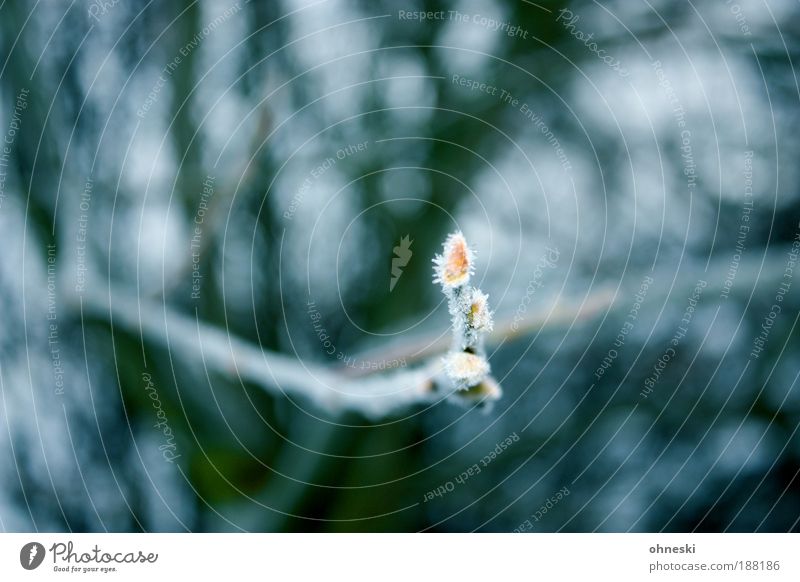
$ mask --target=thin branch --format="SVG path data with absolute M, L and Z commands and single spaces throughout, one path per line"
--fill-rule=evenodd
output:
M 112 325 L 121 327 L 166 347 L 174 354 L 191 361 L 201 358 L 208 370 L 254 383 L 270 393 L 291 398 L 300 397 L 310 400 L 319 407 L 333 413 L 349 410 L 358 411 L 369 417 L 380 417 L 388 415 L 412 404 L 432 399 L 432 372 L 428 369 L 403 369 L 372 378 L 368 381 L 350 379 L 334 370 L 297 358 L 264 350 L 223 330 L 205 323 L 198 318 L 178 313 L 165 304 L 150 300 L 141 300 L 134 295 L 113 287 L 107 287 L 107 294 L 92 290 L 79 297 L 81 310 L 109 320 Z
M 486 338 L 487 346 L 496 346 L 505 341 L 527 336 L 544 327 L 559 326 L 570 323 L 576 320 L 593 318 L 613 303 L 613 294 L 608 291 L 602 291 L 589 297 L 582 303 L 572 300 L 555 299 L 549 306 L 542 305 L 538 311 L 532 313 L 517 326 L 513 326 L 513 318 L 507 318 L 498 323 Z M 450 334 L 422 334 L 415 337 L 398 341 L 390 345 L 361 352 L 354 358 L 358 361 L 375 362 L 400 360 L 410 364 L 423 361 L 446 352 L 452 342 Z M 351 368 L 349 375 L 353 377 L 361 377 L 374 374 L 375 370 L 369 367 L 363 368 Z
M 544 328 L 551 330 L 567 327 L 582 320 L 594 319 L 606 312 L 611 316 L 630 308 L 631 298 L 638 288 L 645 272 L 629 277 L 630 282 L 616 290 L 606 285 L 582 298 L 565 298 L 558 296 L 543 303 L 515 325 L 513 317 L 503 318 L 486 338 L 488 347 L 495 347 L 503 343 L 529 336 Z M 672 286 L 673 272 L 649 273 L 657 282 L 648 293 L 648 303 L 662 302 L 672 297 L 686 298 L 700 278 L 707 281 L 706 296 L 721 292 L 729 274 L 730 256 L 724 255 L 711 262 L 707 270 L 686 267 Z M 730 298 L 747 298 L 752 294 L 759 295 L 754 289 L 758 284 L 773 292 L 782 279 L 786 263 L 788 247 L 774 247 L 765 254 L 740 259 L 730 292 Z M 378 348 L 358 352 L 354 357 L 358 361 L 375 362 L 401 360 L 409 364 L 425 360 L 445 352 L 451 344 L 449 334 L 424 333 L 402 338 Z M 350 377 L 362 377 L 375 374 L 375 368 L 368 367 L 350 369 Z
M 446 352 L 450 345 L 449 334 L 411 339 L 398 344 L 361 353 L 360 360 L 369 361 L 403 359 L 408 362 L 428 361 L 425 365 L 357 377 L 348 368 L 336 369 L 262 349 L 223 330 L 203 322 L 199 318 L 179 313 L 162 302 L 143 300 L 114 286 L 107 286 L 105 295 L 92 285 L 92 290 L 77 298 L 83 310 L 165 346 L 173 353 L 192 361 L 200 356 L 208 370 L 254 383 L 273 395 L 304 398 L 333 413 L 351 409 L 371 418 L 385 417 L 416 403 L 428 402 L 447 395 L 438 389 L 441 383 L 437 356 Z M 629 307 L 633 283 L 615 292 L 605 289 L 578 301 L 555 300 L 550 306 L 530 315 L 514 330 L 508 321 L 497 326 L 487 339 L 494 345 L 547 328 L 569 325 L 578 320 L 592 318 Z M 758 285 L 771 294 L 784 275 L 786 249 L 775 249 L 766 256 L 742 259 L 730 295 L 748 298 Z M 685 269 L 673 287 L 671 274 L 652 275 L 659 283 L 648 293 L 648 302 L 686 296 L 701 277 L 709 283 L 705 294 L 721 291 L 729 266 L 729 261 L 721 259 L 712 263 L 707 271 Z

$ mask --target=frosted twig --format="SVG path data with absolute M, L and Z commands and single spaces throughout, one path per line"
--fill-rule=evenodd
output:
M 344 370 L 327 367 L 286 355 L 264 350 L 230 333 L 201 321 L 198 317 L 179 313 L 164 303 L 140 298 L 112 285 L 92 285 L 82 296 L 73 296 L 83 313 L 92 313 L 143 337 L 161 344 L 190 362 L 201 357 L 209 371 L 252 382 L 271 394 L 292 398 L 299 397 L 333 413 L 349 410 L 357 411 L 370 418 L 380 418 L 396 413 L 413 404 L 431 402 L 447 394 L 442 385 L 443 369 L 439 358 L 452 344 L 448 337 L 422 338 L 362 354 L 362 359 L 371 360 L 380 352 L 382 359 L 405 358 L 410 362 L 427 362 L 417 368 L 404 368 L 363 377 L 355 377 Z M 509 322 L 495 326 L 486 336 L 487 343 L 494 345 L 515 337 L 527 335 L 543 327 L 558 327 L 626 307 L 629 294 L 625 288 L 613 293 L 608 290 L 599 291 L 578 302 L 556 301 L 525 320 L 514 331 Z M 771 290 L 782 280 L 785 264 L 785 248 L 762 257 L 743 259 L 731 295 L 749 296 L 758 285 Z M 669 296 L 682 296 L 701 276 L 709 282 L 708 291 L 719 290 L 725 280 L 727 261 L 712 262 L 709 270 L 684 272 L 671 290 L 668 285 L 656 286 L 648 297 L 649 301 L 668 300 Z M 465 402 L 485 398 L 485 394 L 473 394 L 468 390 L 460 392 Z M 489 390 L 500 390 L 496 385 Z
M 367 379 L 352 379 L 332 369 L 287 355 L 265 350 L 221 329 L 203 322 L 199 318 L 179 313 L 162 302 L 141 300 L 134 295 L 110 286 L 105 293 L 90 291 L 79 298 L 82 312 L 108 319 L 112 326 L 118 326 L 164 346 L 172 353 L 189 361 L 201 359 L 208 370 L 255 383 L 268 392 L 290 398 L 301 397 L 311 401 L 321 408 L 332 413 L 348 410 L 358 411 L 368 417 L 377 418 L 389 415 L 412 404 L 431 400 L 435 395 L 431 390 L 434 371 L 430 368 L 401 369 Z

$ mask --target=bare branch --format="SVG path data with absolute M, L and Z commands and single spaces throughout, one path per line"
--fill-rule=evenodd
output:
M 426 368 L 397 370 L 368 380 L 353 380 L 331 369 L 297 358 L 264 350 L 225 331 L 203 322 L 198 318 L 178 313 L 162 302 L 143 300 L 110 285 L 105 294 L 96 291 L 88 292 L 79 298 L 81 310 L 109 320 L 113 326 L 120 326 L 147 339 L 161 344 L 173 353 L 190 361 L 201 358 L 207 370 L 255 383 L 270 393 L 291 398 L 301 397 L 332 413 L 353 410 L 375 418 L 389 415 L 407 406 L 432 399 L 432 372 Z
M 97 291 L 98 286 L 91 286 L 92 290 L 77 298 L 82 312 L 92 313 L 145 338 L 163 344 L 171 353 L 192 361 L 200 357 L 208 370 L 255 383 L 269 393 L 290 398 L 298 397 L 332 413 L 348 410 L 357 411 L 371 418 L 385 417 L 414 404 L 428 402 L 450 395 L 443 387 L 439 358 L 450 346 L 449 334 L 416 338 L 377 350 L 364 351 L 358 358 L 366 361 L 404 359 L 409 362 L 427 362 L 419 367 L 398 369 L 357 377 L 350 368 L 336 369 L 266 350 L 191 316 L 179 313 L 162 301 L 144 300 L 113 286 L 105 286 L 106 293 Z M 603 313 L 627 308 L 630 288 L 622 288 L 615 293 L 607 289 L 592 294 L 579 301 L 556 300 L 527 318 L 514 330 L 509 320 L 498 326 L 487 338 L 490 345 L 530 334 L 538 329 L 570 325 L 578 320 L 596 317 Z M 742 259 L 731 295 L 748 298 L 760 288 L 771 293 L 780 281 L 785 267 L 785 249 L 777 249 L 765 256 Z M 672 285 L 672 273 L 653 277 L 668 282 L 653 289 L 649 300 L 684 296 L 700 277 L 708 281 L 708 290 L 721 290 L 728 268 L 728 261 L 720 260 L 712 263 L 708 270 L 686 269 Z

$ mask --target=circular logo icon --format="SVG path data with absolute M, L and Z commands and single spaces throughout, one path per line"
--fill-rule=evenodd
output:
M 23 546 L 20 552 L 20 562 L 23 568 L 27 570 L 32 570 L 41 565 L 45 557 L 45 549 L 43 545 L 37 542 L 29 542 Z

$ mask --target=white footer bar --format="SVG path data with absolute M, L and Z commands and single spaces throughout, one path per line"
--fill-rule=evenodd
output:
M 250 579 L 332 581 L 381 581 L 452 580 L 456 582 L 498 580 L 550 580 L 606 579 L 618 581 L 717 580 L 779 581 L 800 579 L 800 537 L 794 534 L 189 534 L 1 534 L 0 539 L 0 580 L 160 580 L 175 576 L 198 575 L 202 581 L 224 576 L 229 581 Z

